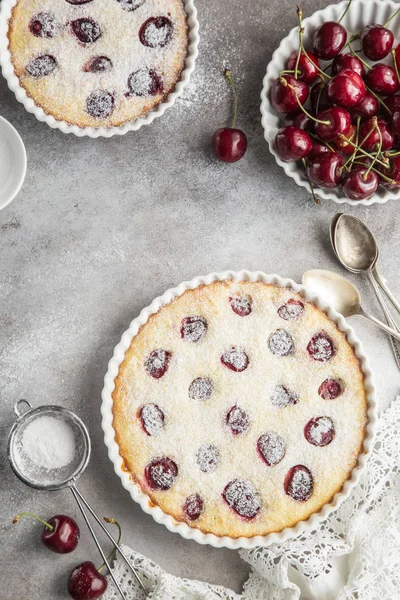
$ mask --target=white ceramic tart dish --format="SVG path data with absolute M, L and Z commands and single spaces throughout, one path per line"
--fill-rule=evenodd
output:
M 299 48 L 298 35 L 298 27 L 294 27 L 282 41 L 274 53 L 268 66 L 263 82 L 263 87 L 261 95 L 261 112 L 265 138 L 269 145 L 270 151 L 288 176 L 295 180 L 298 185 L 305 188 L 311 193 L 310 186 L 301 163 L 295 162 L 284 162 L 277 154 L 274 144 L 277 131 L 282 125 L 281 117 L 271 104 L 269 95 L 273 81 L 277 78 L 285 66 L 291 53 Z M 398 8 L 398 4 L 390 0 L 354 0 L 342 23 L 349 33 L 360 32 L 364 26 L 374 23 L 385 23 Z M 369 199 L 358 201 L 347 199 L 339 188 L 332 189 L 316 188 L 317 195 L 322 199 L 353 205 L 364 205 L 368 206 L 375 203 L 382 204 L 391 199 L 400 199 L 400 188 L 394 189 L 388 189 L 380 185 L 377 192 Z M 349 2 L 345 1 L 331 5 L 302 20 L 305 31 L 304 37 L 305 47 L 310 48 L 310 41 L 315 30 L 323 23 L 329 21 L 337 21 L 343 13 Z M 396 40 L 395 45 L 400 41 L 398 30 L 398 21 L 394 21 L 391 27 Z M 389 53 L 389 57 L 380 62 L 388 63 L 393 59 Z M 293 22 L 296 22 L 295 6 L 293 12 Z M 306 17 L 306 3 L 303 8 Z
M 343 317 L 295 282 L 259 272 L 228 271 L 196 278 L 168 291 L 140 313 L 123 335 L 109 364 L 102 394 L 102 424 L 109 456 L 123 485 L 147 513 L 170 530 L 199 543 L 234 549 L 277 543 L 315 527 L 347 497 L 358 480 L 372 446 L 376 419 L 376 403 L 372 374 L 360 343 Z
M 2 0 L 0 7 L 0 63 L 9 87 L 26 109 L 51 127 L 79 136 L 110 137 L 116 134 L 121 135 L 150 123 L 165 112 L 182 93 L 190 78 L 198 52 L 199 30 L 196 10 L 192 0 L 57 0 Z

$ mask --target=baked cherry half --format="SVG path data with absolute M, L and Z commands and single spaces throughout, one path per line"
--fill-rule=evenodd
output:
M 343 393 L 344 389 L 343 385 L 340 380 L 334 379 L 327 379 L 319 386 L 318 392 L 321 397 L 326 400 L 336 399 Z
M 252 311 L 252 300 L 250 296 L 246 295 L 247 296 L 240 296 L 230 297 L 229 299 L 233 312 L 239 316 L 244 317 L 250 315 Z
M 346 43 L 347 39 L 347 33 L 345 28 L 339 23 L 331 21 L 323 23 L 315 32 L 313 38 L 313 51 L 318 58 L 325 60 L 330 60 L 334 58 L 339 54 Z
M 53 15 L 49 13 L 45 12 L 41 12 L 34 16 L 31 20 L 29 24 L 29 29 L 32 34 L 36 37 L 47 38 L 47 39 L 54 38 L 57 33 L 58 29 L 57 24 Z
M 66 0 L 69 4 L 76 5 L 82 5 L 90 2 L 94 0 Z
M 191 495 L 186 499 L 183 507 L 183 511 L 186 517 L 191 521 L 195 521 L 199 519 L 204 510 L 204 502 L 200 495 L 196 493 Z
M 141 421 L 143 429 L 148 436 L 156 436 L 160 434 L 164 426 L 165 417 L 163 412 L 158 405 L 154 404 L 147 404 L 140 407 L 139 412 L 139 417 Z
M 284 75 L 286 76 L 276 79 L 272 86 L 271 93 L 271 100 L 272 104 L 277 111 L 283 113 L 290 113 L 295 112 L 300 108 L 296 96 L 300 103 L 304 104 L 308 97 L 309 90 L 307 85 L 303 82 L 289 75 Z M 291 86 L 290 88 L 287 84 Z
M 277 408 L 284 408 L 290 405 L 298 404 L 299 398 L 298 394 L 289 390 L 283 385 L 277 385 L 274 390 L 272 394 L 270 399 L 273 406 Z
M 199 449 L 196 456 L 196 461 L 201 471 L 205 473 L 211 472 L 215 471 L 219 463 L 220 459 L 220 453 L 217 447 L 210 444 L 203 444 Z
M 221 363 L 229 369 L 235 372 L 242 372 L 247 368 L 249 363 L 249 359 L 246 353 L 240 348 L 233 347 L 226 351 L 221 357 Z
M 93 563 L 89 561 L 85 561 L 73 569 L 68 580 L 68 591 L 70 596 L 75 600 L 95 600 L 104 594 L 108 585 L 107 579 L 97 570 Z
M 95 42 L 101 37 L 102 33 L 101 29 L 99 24 L 91 18 L 80 18 L 75 20 L 71 22 L 71 27 L 72 31 L 81 43 L 86 44 L 90 44 Z
M 284 489 L 286 494 L 294 500 L 300 502 L 306 502 L 312 495 L 314 487 L 313 477 L 309 469 L 303 465 L 296 465 L 290 469 L 286 475 L 284 482 Z
M 371 24 L 363 28 L 360 35 L 361 36 L 362 48 L 366 57 L 373 61 L 377 61 L 386 57 L 392 49 L 394 41 L 394 35 L 390 30 L 381 25 L 375 24 Z
M 113 113 L 115 105 L 115 99 L 113 94 L 105 90 L 96 90 L 90 94 L 87 99 L 85 108 L 87 113 L 91 116 L 96 119 L 101 118 L 103 119 L 109 117 Z
M 191 399 L 195 399 L 204 400 L 210 398 L 213 393 L 214 389 L 214 384 L 210 378 L 199 377 L 192 381 L 189 387 L 188 394 Z
M 309 135 L 303 130 L 292 126 L 288 126 L 280 129 L 277 133 L 275 140 L 275 145 L 277 153 L 282 160 L 286 162 L 299 160 L 307 156 L 310 152 L 312 148 L 312 141 Z
M 333 341 L 329 335 L 324 332 L 319 332 L 312 337 L 307 347 L 307 350 L 311 358 L 319 362 L 326 362 L 332 359 L 335 353 L 335 349 Z
M 205 318 L 200 316 L 191 316 L 183 318 L 181 322 L 181 326 L 180 330 L 181 338 L 186 341 L 195 343 L 201 340 L 205 336 L 207 332 L 208 326 L 207 322 Z
M 134 72 L 129 75 L 127 84 L 128 90 L 127 96 L 138 96 L 140 97 L 153 96 L 163 92 L 164 86 L 164 82 L 162 77 L 154 69 L 143 68 Z
M 271 352 L 276 355 L 281 357 L 291 355 L 294 351 L 294 342 L 292 336 L 286 330 L 282 329 L 278 329 L 273 333 L 269 337 L 268 342 L 268 346 Z
M 308 84 L 314 83 L 318 77 L 319 72 L 316 66 L 320 67 L 319 66 L 319 61 L 317 57 L 311 52 L 307 52 L 308 57 L 302 52 L 300 55 L 298 66 L 298 79 Z M 287 70 L 294 70 L 296 67 L 298 55 L 298 51 L 294 51 L 290 57 L 287 66 Z
M 93 73 L 102 73 L 110 71 L 113 67 L 112 61 L 106 56 L 94 56 L 85 63 L 82 69 L 84 72 Z
M 38 78 L 50 75 L 58 66 L 57 62 L 54 56 L 48 54 L 44 54 L 31 59 L 26 68 L 27 73 L 33 77 Z
M 158 349 L 151 352 L 149 356 L 146 360 L 144 365 L 146 370 L 149 375 L 155 379 L 159 379 L 164 376 L 167 371 L 169 367 L 170 360 L 172 356 L 170 352 L 162 349 Z
M 278 309 L 278 315 L 283 319 L 288 321 L 292 320 L 296 320 L 302 316 L 305 312 L 305 308 L 304 304 L 300 301 L 291 298 L 283 305 Z M 325 145 L 324 147 L 329 151 L 329 150 Z M 326 150 L 322 150 L 323 153 Z
M 143 45 L 152 48 L 160 48 L 166 46 L 172 38 L 173 32 L 173 25 L 170 19 L 164 16 L 159 16 L 155 17 L 151 17 L 144 22 L 139 31 L 139 39 Z
M 304 429 L 304 436 L 309 443 L 315 446 L 324 447 L 330 444 L 333 440 L 335 436 L 335 427 L 331 418 L 326 416 L 321 416 L 310 420 L 306 425 Z
M 226 416 L 226 423 L 233 435 L 238 435 L 244 433 L 248 428 L 250 424 L 250 419 L 248 413 L 238 406 L 234 405 L 228 412 Z
M 281 437 L 277 433 L 273 432 L 267 432 L 260 437 L 257 442 L 257 449 L 261 457 L 267 466 L 273 466 L 277 464 L 284 458 L 286 451 L 285 443 Z
M 226 486 L 222 494 L 225 501 L 233 511 L 245 520 L 250 520 L 256 517 L 261 508 L 261 500 L 255 488 L 248 482 L 243 480 L 235 479 Z
M 178 475 L 178 468 L 175 462 L 171 459 L 167 457 L 153 459 L 145 468 L 145 474 L 146 480 L 151 489 L 158 491 L 167 491 L 173 486 Z
M 117 0 L 119 3 L 122 9 L 126 11 L 131 12 L 137 9 L 144 4 L 145 0 Z

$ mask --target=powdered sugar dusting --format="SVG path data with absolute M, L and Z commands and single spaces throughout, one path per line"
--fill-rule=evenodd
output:
M 200 447 L 198 452 L 196 456 L 196 460 L 199 467 L 202 472 L 207 473 L 215 471 L 219 463 L 220 459 L 220 453 L 217 447 L 213 445 L 209 444 L 205 444 Z
M 149 436 L 157 436 L 162 430 L 164 426 L 164 414 L 159 407 L 155 404 L 148 404 L 141 407 L 140 411 L 140 415 L 142 422 L 143 427 L 146 432 Z
M 277 385 L 270 399 L 273 406 L 280 408 L 284 408 L 291 404 L 295 404 L 299 401 L 299 396 L 294 392 L 290 391 L 282 385 Z
M 223 493 L 223 496 L 228 505 L 239 515 L 247 519 L 253 519 L 259 511 L 261 507 L 261 500 L 256 490 L 249 482 L 241 480 L 235 480 L 227 485 Z

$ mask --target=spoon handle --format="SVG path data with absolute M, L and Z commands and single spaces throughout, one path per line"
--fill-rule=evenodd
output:
M 389 289 L 385 282 L 380 275 L 378 271 L 376 266 L 375 265 L 374 272 L 375 279 L 385 293 L 388 298 L 396 310 L 400 313 L 400 305 Z
M 372 269 L 367 271 L 368 277 L 373 287 L 380 305 L 385 315 L 386 320 L 388 324 L 398 331 L 399 331 L 399 327 L 393 318 L 389 310 L 381 290 L 374 277 Z M 400 370 L 400 353 L 398 343 L 396 339 L 391 336 L 390 335 L 390 339 L 394 355 L 398 367 Z
M 400 340 L 400 332 L 388 326 L 384 323 L 369 313 L 365 312 L 361 307 L 359 313 L 362 317 L 363 316 L 371 321 L 380 328 L 385 331 L 398 340 Z

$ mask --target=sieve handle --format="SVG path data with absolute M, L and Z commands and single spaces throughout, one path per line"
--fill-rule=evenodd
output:
M 19 419 L 25 412 L 27 412 L 32 409 L 32 405 L 30 402 L 25 399 L 20 399 L 15 403 L 14 408 L 14 412 Z M 22 403 L 28 406 L 28 410 L 20 410 L 20 406 Z

